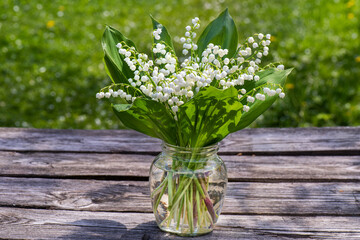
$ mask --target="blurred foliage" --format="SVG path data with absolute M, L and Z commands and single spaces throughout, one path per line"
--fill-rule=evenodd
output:
M 227 6 L 237 25 L 240 39 L 244 39 L 256 32 L 269 33 L 273 35 L 268 61 L 281 61 L 288 67 L 295 67 L 286 84 L 287 97 L 283 100 L 279 101 L 252 126 L 297 127 L 347 125 L 360 125 L 360 52 L 359 29 L 360 4 L 358 0 L 343 1 L 339 0 L 265 0 L 219 1 L 181 0 L 169 1 L 140 0 L 104 1 L 99 0 L 87 1 L 26 1 L 2 0 L 0 4 L 0 126 L 8 126 L 46 128 L 65 128 L 104 129 L 121 127 L 107 102 L 96 100 L 95 93 L 110 82 L 106 75 L 102 61 L 103 55 L 100 44 L 101 36 L 106 24 L 113 26 L 135 42 L 139 49 L 149 54 L 151 43 L 151 23 L 149 13 L 166 26 L 175 41 L 174 45 L 180 55 L 181 47 L 179 39 L 185 32 L 184 28 L 196 15 L 203 22 L 199 32 Z

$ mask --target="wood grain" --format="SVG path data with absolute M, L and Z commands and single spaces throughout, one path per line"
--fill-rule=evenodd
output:
M 156 154 L 161 151 L 160 140 L 148 137 L 131 130 L 63 130 L 0 128 L 0 239 L 149 239 L 158 240 L 183 238 L 161 232 L 156 226 L 150 204 L 147 178 L 150 165 Z M 280 129 L 247 129 L 231 135 L 221 142 L 220 153 L 227 166 L 230 181 L 222 215 L 213 233 L 196 239 L 315 239 L 360 239 L 360 127 L 336 127 L 332 128 Z
M 154 240 L 177 239 L 185 239 L 176 236 L 161 232 L 156 225 L 153 214 L 145 213 L 123 213 L 76 211 L 5 208 L 0 208 L 0 239 L 85 239 L 89 240 L 108 239 L 150 239 Z M 344 239 L 351 240 L 360 238 L 360 217 L 334 217 L 322 216 L 310 217 L 276 216 L 238 215 L 222 215 L 219 220 L 213 233 L 197 238 L 210 240 L 221 239 L 248 239 L 252 240 L 257 239 L 263 240 L 284 239 Z
M 61 130 L 39 129 L 11 128 L 0 128 L 0 150 L 23 151 L 40 151 L 83 152 L 137 152 L 139 153 L 160 152 L 160 140 L 148 137 L 144 135 L 131 130 Z M 221 144 L 220 152 L 229 154 L 244 153 L 264 153 L 271 154 L 302 152 L 320 152 L 339 151 L 353 153 L 360 153 L 360 128 L 354 127 L 336 127 L 332 128 L 278 128 L 274 129 L 270 128 L 246 129 L 230 135 Z
M 1 177 L 0 182 L 0 206 L 11 206 L 39 208 L 97 211 L 140 212 L 152 212 L 150 200 L 148 183 L 141 181 L 109 181 L 65 179 L 17 178 Z M 255 214 L 306 215 L 360 215 L 360 183 L 277 183 L 237 182 L 228 184 L 228 189 L 223 210 L 223 213 L 236 214 Z
M 23 176 L 64 177 L 101 177 L 109 179 L 120 177 L 148 177 L 150 165 L 155 158 L 153 155 L 135 154 L 98 154 L 94 153 L 90 154 L 86 153 L 50 153 L 39 152 L 25 153 L 0 151 L 0 176 Z M 221 155 L 228 169 L 228 176 L 231 181 L 248 180 L 273 180 L 290 179 L 313 180 L 360 180 L 360 156 L 245 156 Z

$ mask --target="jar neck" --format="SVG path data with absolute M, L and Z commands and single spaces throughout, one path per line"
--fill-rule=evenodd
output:
M 169 155 L 173 155 L 182 156 L 180 155 L 186 156 L 190 156 L 198 158 L 203 158 L 211 156 L 217 154 L 219 148 L 218 144 L 210 145 L 210 146 L 194 148 L 184 147 L 173 145 L 163 142 L 162 145 L 162 151 L 168 154 Z

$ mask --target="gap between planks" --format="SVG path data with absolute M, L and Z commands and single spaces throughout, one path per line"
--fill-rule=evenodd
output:
M 29 174 L 25 175 L 17 174 L 0 174 L 0 178 L 2 177 L 21 178 L 25 178 L 32 179 L 30 178 L 51 179 L 57 179 L 80 180 L 89 180 L 112 181 L 124 182 L 128 181 L 148 182 L 150 178 L 139 176 L 126 176 L 117 175 L 113 176 L 109 175 L 67 175 L 63 176 L 59 175 L 42 175 L 32 174 L 34 175 Z M 229 178 L 228 182 L 234 183 L 239 182 L 239 183 L 243 182 L 256 183 L 293 183 L 297 182 L 302 183 L 360 183 L 360 179 L 340 179 L 342 178 L 336 179 L 337 178 L 329 179 L 295 179 L 279 178 L 275 179 L 269 178 L 259 178 L 255 179 L 251 178 L 252 179 L 244 178 Z
M 334 150 L 312 151 L 306 151 L 308 150 L 300 151 L 281 151 L 275 152 L 271 151 L 267 152 L 256 151 L 258 152 L 248 151 L 241 152 L 237 151 L 233 151 L 223 152 L 220 149 L 219 154 L 221 156 L 280 156 L 360 156 L 360 150 Z M 161 153 L 158 151 L 146 151 L 148 150 L 141 151 L 141 149 L 137 151 L 114 151 L 114 150 L 107 152 L 85 151 L 71 151 L 67 150 L 63 151 L 59 150 L 4 150 L 0 149 L 0 152 L 21 153 L 48 153 L 59 154 L 63 153 L 78 154 L 115 154 L 138 155 L 150 155 L 154 157 Z

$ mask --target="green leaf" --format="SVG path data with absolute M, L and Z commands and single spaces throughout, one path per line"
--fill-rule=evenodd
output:
M 239 124 L 241 117 L 242 104 L 239 102 L 237 90 L 233 87 L 231 87 L 225 90 L 220 90 L 214 87 L 210 86 L 200 90 L 190 101 L 189 101 L 179 107 L 178 116 L 184 146 L 199 147 L 210 145 L 220 141 L 233 131 L 234 128 Z
M 235 131 L 241 130 L 249 125 L 255 120 L 263 113 L 279 98 L 277 94 L 274 96 L 266 96 L 265 101 L 256 100 L 253 104 L 249 104 L 250 109 L 248 112 L 244 112 L 242 116 L 241 120 L 234 130 Z M 252 87 L 252 88 L 260 86 L 269 83 L 279 84 L 283 87 L 286 79 L 293 69 L 280 70 L 273 68 L 269 69 L 265 70 L 258 73 L 260 80 L 256 82 L 252 81 L 254 85 L 249 86 L 248 84 L 247 88 Z
M 120 55 L 118 51 L 119 49 L 116 47 L 117 43 L 124 41 L 127 45 L 131 47 L 135 47 L 135 45 L 132 41 L 128 39 L 118 31 L 110 26 L 107 26 L 103 34 L 102 39 L 102 46 L 104 53 L 104 61 L 107 73 L 114 83 L 128 83 L 128 78 L 132 78 L 134 76 L 133 73 L 128 66 L 124 61 L 124 57 Z
M 174 118 L 162 103 L 147 99 L 142 98 L 138 98 L 131 104 L 121 104 L 111 105 L 116 115 L 126 127 L 130 128 L 150 136 L 161 139 L 169 144 L 178 145 L 177 141 L 176 128 Z
M 161 34 L 160 35 L 160 39 L 158 40 L 157 41 L 154 37 L 154 43 L 158 43 L 162 42 L 162 41 L 166 43 L 167 46 L 171 48 L 173 52 L 175 52 L 171 37 L 166 28 L 166 27 L 158 22 L 150 15 L 151 19 L 152 19 L 153 29 L 156 30 L 157 28 L 161 28 L 162 30 Z
M 228 49 L 228 56 L 233 57 L 237 49 L 238 41 L 238 35 L 235 23 L 229 14 L 228 9 L 224 10 L 219 16 L 208 25 L 200 36 L 197 43 L 198 47 L 198 55 L 200 56 L 205 49 L 206 49 L 208 44 L 212 43 L 216 45 L 220 45 L 224 49 Z
M 113 83 L 127 83 L 127 79 L 124 75 L 116 65 L 109 57 L 105 55 L 103 61 L 105 66 L 105 70 L 108 75 L 111 79 Z

